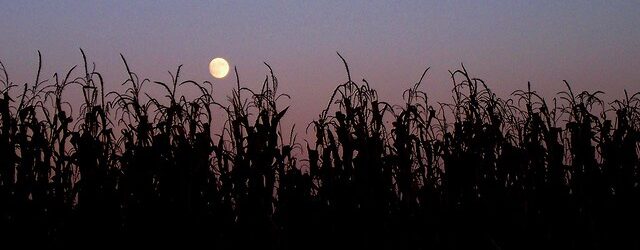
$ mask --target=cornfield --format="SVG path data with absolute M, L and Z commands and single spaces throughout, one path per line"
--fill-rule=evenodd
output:
M 600 99 L 602 92 L 574 92 L 566 81 L 566 90 L 547 100 L 530 87 L 502 99 L 481 80 L 470 75 L 464 66 L 451 72 L 452 100 L 447 103 L 432 103 L 421 87 L 428 68 L 413 87 L 403 92 L 403 104 L 391 104 L 381 100 L 367 81 L 354 82 L 343 57 L 348 81 L 337 85 L 325 109 L 303 130 L 315 140 L 302 144 L 296 141 L 296 130 L 282 131 L 288 108 L 278 104 L 289 95 L 278 92 L 278 78 L 267 63 L 267 76 L 259 91 L 243 87 L 239 81 L 226 102 L 214 101 L 212 83 L 182 80 L 179 66 L 168 81 L 154 81 L 138 76 L 122 57 L 127 77 L 122 83 L 126 92 L 108 92 L 103 78 L 81 50 L 83 65 L 48 78 L 41 76 L 41 55 L 34 83 L 14 85 L 1 61 L 0 67 L 0 246 L 65 247 L 180 246 L 207 246 L 224 249 L 565 249 L 640 248 L 640 150 L 640 92 L 608 103 Z M 71 88 L 80 88 L 84 98 L 79 108 L 64 100 L 62 95 Z M 200 96 L 190 100 L 178 94 L 177 88 L 196 90 Z M 165 92 L 164 97 L 151 97 L 144 88 L 158 88 Z M 217 131 L 212 124 L 217 122 L 225 125 Z M 224 115 L 216 116 L 212 110 L 223 110 Z

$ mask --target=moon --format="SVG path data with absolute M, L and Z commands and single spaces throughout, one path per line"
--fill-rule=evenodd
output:
M 229 65 L 227 61 L 225 59 L 221 58 L 214 58 L 209 64 L 209 69 L 210 73 L 213 77 L 218 78 L 218 79 L 223 78 L 228 74 L 229 70 Z

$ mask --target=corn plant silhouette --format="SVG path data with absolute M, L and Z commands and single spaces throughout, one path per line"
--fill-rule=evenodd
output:
M 451 102 L 431 102 L 422 86 L 429 69 L 403 95 L 404 103 L 397 105 L 380 100 L 368 81 L 354 82 L 345 58 L 338 54 L 345 67 L 347 80 L 336 86 L 325 109 L 305 129 L 313 137 L 304 146 L 296 141 L 295 125 L 289 132 L 281 129 L 289 107 L 281 104 L 289 95 L 278 92 L 278 78 L 269 64 L 264 63 L 268 72 L 260 90 L 243 87 L 235 69 L 236 87 L 224 103 L 213 99 L 213 83 L 183 80 L 180 65 L 167 81 L 154 81 L 137 75 L 121 54 L 127 78 L 122 82 L 123 91 L 105 91 L 105 80 L 81 49 L 83 64 L 49 78 L 43 77 L 41 52 L 34 81 L 21 86 L 13 83 L 4 64 L 0 61 L 0 242 L 4 246 L 45 246 L 60 247 L 132 244 L 149 247 L 177 244 L 184 246 L 206 245 L 224 249 L 376 248 L 391 249 L 528 249 L 553 248 L 570 249 L 639 248 L 640 174 L 639 166 L 640 92 L 606 104 L 600 97 L 602 92 L 575 92 L 565 80 L 566 89 L 548 101 L 529 86 L 505 98 L 495 95 L 483 80 L 473 77 L 463 64 L 459 70 L 451 71 L 452 93 Z M 83 97 L 78 107 L 64 99 L 66 92 L 79 89 Z M 195 89 L 199 95 L 190 100 L 179 93 L 186 88 Z M 148 87 L 163 90 L 162 98 L 149 95 Z M 225 124 L 219 129 L 211 124 Z

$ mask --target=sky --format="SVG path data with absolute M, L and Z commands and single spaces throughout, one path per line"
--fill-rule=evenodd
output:
M 216 99 L 222 100 L 231 93 L 236 81 L 232 74 L 223 79 L 214 79 L 209 75 L 208 62 L 215 57 L 223 57 L 238 69 L 242 86 L 259 88 L 268 71 L 263 61 L 272 66 L 279 80 L 280 90 L 291 95 L 291 100 L 282 104 L 291 106 L 288 121 L 304 126 L 321 112 L 335 87 L 347 79 L 342 63 L 335 52 L 340 52 L 349 63 L 353 79 L 359 82 L 363 77 L 378 91 L 381 99 L 400 104 L 403 89 L 413 86 L 427 66 L 431 68 L 421 88 L 435 101 L 450 101 L 452 86 L 448 71 L 459 69 L 462 62 L 473 76 L 484 79 L 495 92 L 504 96 L 517 89 L 526 88 L 528 80 L 534 89 L 549 97 L 565 89 L 562 79 L 569 81 L 574 91 L 589 90 L 603 90 L 608 98 L 621 98 L 625 89 L 632 93 L 640 90 L 640 1 L 336 1 L 22 1 L 0 0 L 0 58 L 7 68 L 13 83 L 33 82 L 37 68 L 37 49 L 43 54 L 43 75 L 50 77 L 55 72 L 63 72 L 83 62 L 79 48 L 83 48 L 105 79 L 105 89 L 118 91 L 126 76 L 120 53 L 126 57 L 131 68 L 141 76 L 154 80 L 170 81 L 169 71 L 175 72 L 178 65 L 183 65 L 182 79 L 213 82 Z M 148 88 L 152 95 L 163 96 L 156 89 Z M 187 94 L 195 89 L 182 89 Z

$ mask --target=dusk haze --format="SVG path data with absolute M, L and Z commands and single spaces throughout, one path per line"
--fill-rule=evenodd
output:
M 0 10 L 0 248 L 49 247 L 66 248 L 183 246 L 227 249 L 640 249 L 640 64 L 640 1 L 119 1 L 62 1 L 1 1 Z

